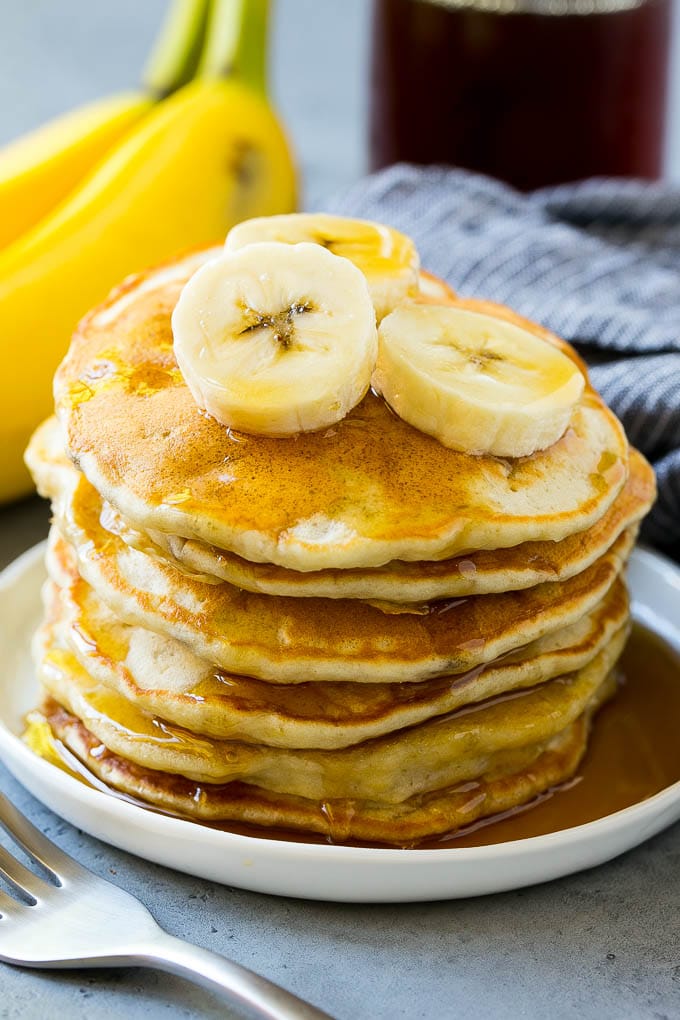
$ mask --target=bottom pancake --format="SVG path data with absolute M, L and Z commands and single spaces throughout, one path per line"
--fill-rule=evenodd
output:
M 388 805 L 352 799 L 319 802 L 269 792 L 239 781 L 221 785 L 199 784 L 180 776 L 140 767 L 109 751 L 76 717 L 48 698 L 42 711 L 55 736 L 86 765 L 88 771 L 111 788 L 162 810 L 191 820 L 215 824 L 242 823 L 268 828 L 316 833 L 333 842 L 359 841 L 408 847 L 435 836 L 453 832 L 481 819 L 527 804 L 542 793 L 570 779 L 585 753 L 593 713 L 615 692 L 616 682 L 611 673 L 586 712 L 555 738 L 524 770 L 482 779 Z

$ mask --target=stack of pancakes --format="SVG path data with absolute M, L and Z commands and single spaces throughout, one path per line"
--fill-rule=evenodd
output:
M 513 460 L 455 452 L 402 421 L 372 392 L 333 428 L 284 440 L 234 433 L 198 410 L 174 361 L 170 317 L 182 286 L 210 251 L 129 281 L 81 325 L 56 379 L 56 416 L 39 429 L 26 456 L 42 493 L 54 501 L 43 623 L 34 647 L 44 695 L 42 712 L 55 736 L 107 785 L 164 810 L 194 819 L 319 833 L 328 839 L 411 845 L 527 803 L 572 777 L 584 754 L 594 712 L 616 690 L 615 667 L 629 629 L 628 598 L 622 572 L 654 490 L 653 474 L 595 392 L 588 385 L 564 436 L 547 450 Z M 566 344 L 501 307 L 467 300 L 459 305 L 516 322 L 578 359 Z

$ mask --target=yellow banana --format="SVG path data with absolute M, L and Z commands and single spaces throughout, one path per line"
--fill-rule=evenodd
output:
M 135 93 L 129 93 L 95 102 L 59 117 L 6 147 L 0 154 L 0 248 L 4 247 L 32 227 L 62 200 L 95 165 L 152 106 L 152 98 Z
M 0 249 L 0 399 L 5 400 L 0 428 L 0 502 L 19 497 L 33 488 L 21 457 L 30 432 L 51 409 L 51 379 L 80 317 L 126 275 L 191 247 L 222 241 L 228 229 L 243 217 L 291 211 L 295 205 L 296 177 L 287 142 L 267 99 L 264 78 L 267 6 L 265 0 L 229 0 L 232 33 L 225 35 L 227 0 L 175 0 L 145 76 L 145 85 L 161 102 L 129 96 L 130 109 L 140 103 L 139 117 L 123 131 L 124 103 L 120 105 L 121 138 L 114 143 L 115 99 L 99 105 L 99 128 L 93 107 L 88 140 L 78 136 L 77 125 L 87 123 L 83 111 L 72 116 L 74 128 L 68 138 L 63 125 L 52 134 L 53 143 L 26 142 L 23 177 L 14 194 L 25 196 L 24 206 L 39 203 L 39 219 L 17 235 L 19 219 L 14 220 L 13 240 Z M 66 187 L 69 148 L 79 154 L 81 173 L 99 130 L 102 150 L 106 127 L 111 131 L 108 152 L 74 185 L 74 170 Z M 217 79 L 217 59 L 226 42 L 230 45 L 223 64 L 239 75 Z M 200 78 L 174 91 L 178 84 L 195 73 L 200 63 Z M 0 163 L 0 223 L 3 215 L 3 182 Z M 41 193 L 52 171 L 50 199 Z M 206 36 L 210 60 L 202 58 Z
M 55 119 L 12 143 L 0 152 L 0 250 L 33 227 L 69 195 L 84 178 L 152 107 L 155 98 L 166 94 L 188 81 L 196 68 L 204 35 L 208 7 L 207 0 L 175 0 L 153 53 L 145 75 L 146 92 L 131 92 L 95 101 Z
M 124 276 L 186 248 L 219 241 L 242 214 L 256 209 L 261 215 L 291 210 L 295 200 L 295 175 L 285 137 L 266 99 L 239 83 L 227 80 L 194 80 L 158 105 L 74 194 L 35 229 L 0 254 L 0 393 L 5 441 L 0 448 L 1 494 L 6 500 L 31 489 L 22 461 L 22 450 L 36 424 L 51 410 L 51 378 L 80 316 L 103 297 Z

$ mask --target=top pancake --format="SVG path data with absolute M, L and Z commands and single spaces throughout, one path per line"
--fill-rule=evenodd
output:
M 226 582 L 252 592 L 300 597 L 357 598 L 378 603 L 391 603 L 392 611 L 411 611 L 420 604 L 439 599 L 522 589 L 549 581 L 565 580 L 586 569 L 607 550 L 624 530 L 637 522 L 647 513 L 655 495 L 654 472 L 643 456 L 631 447 L 627 482 L 605 514 L 587 530 L 571 535 L 559 542 L 528 542 L 506 549 L 476 551 L 446 560 L 413 562 L 393 561 L 381 567 L 295 572 L 272 564 L 255 563 L 201 542 L 155 531 L 146 534 L 131 528 L 109 504 L 104 509 L 102 523 L 132 546 L 171 563 L 189 575 L 208 582 Z
M 340 423 L 322 432 L 281 440 L 233 433 L 198 409 L 178 370 L 172 348 L 171 314 L 182 286 L 211 251 L 129 280 L 101 307 L 83 321 L 55 378 L 55 395 L 69 453 L 98 491 L 134 526 L 203 541 L 253 561 L 271 563 L 301 571 L 378 566 L 393 560 L 438 560 L 475 550 L 504 548 L 528 541 L 557 541 L 594 525 L 613 502 L 626 480 L 627 444 L 619 423 L 588 386 L 563 437 L 545 451 L 511 461 L 487 456 L 469 456 L 449 449 L 402 421 L 372 392 Z M 515 322 L 579 360 L 566 344 L 504 308 L 472 300 L 459 305 Z
M 390 612 L 423 612 L 425 603 L 439 599 L 522 589 L 550 581 L 563 581 L 590 567 L 614 542 L 624 530 L 638 522 L 648 510 L 655 495 L 654 472 L 643 456 L 631 447 L 627 482 L 609 509 L 591 528 L 556 542 L 528 542 L 506 549 L 480 551 L 445 560 L 416 562 L 393 561 L 382 567 L 298 572 L 270 564 L 256 563 L 204 543 L 155 531 L 146 533 L 130 526 L 110 504 L 104 503 L 100 523 L 130 546 L 176 567 L 188 576 L 207 583 L 227 583 L 250 592 L 297 597 L 352 598 L 364 599 Z M 53 491 L 46 477 L 51 469 L 69 468 L 58 423 L 51 417 L 37 429 L 26 452 L 26 461 L 45 496 Z M 59 491 L 59 481 L 53 480 L 54 491 Z

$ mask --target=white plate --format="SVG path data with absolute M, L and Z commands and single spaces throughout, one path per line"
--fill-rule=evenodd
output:
M 90 788 L 36 756 L 19 739 L 24 713 L 36 703 L 36 687 L 29 654 L 30 637 L 40 617 L 39 589 L 44 577 L 41 546 L 24 554 L 0 576 L 0 756 L 16 777 L 43 803 L 86 832 L 138 856 L 204 878 L 260 892 L 317 899 L 356 902 L 408 902 L 470 896 L 508 890 L 560 877 L 602 863 L 642 842 L 680 818 L 680 782 L 635 805 L 593 822 L 547 835 L 483 847 L 419 851 L 359 848 L 277 841 L 232 834 L 157 814 Z M 680 569 L 652 552 L 637 550 L 633 555 L 629 574 L 636 616 L 680 650 Z

